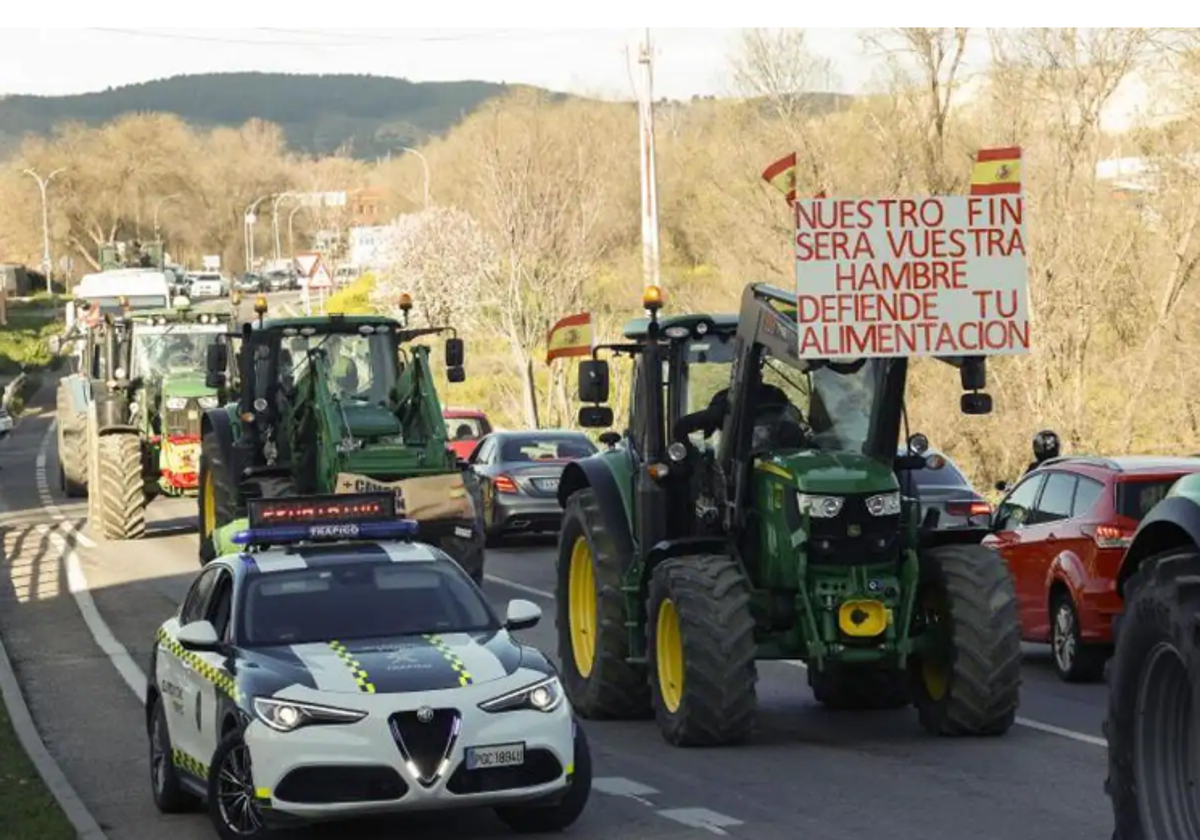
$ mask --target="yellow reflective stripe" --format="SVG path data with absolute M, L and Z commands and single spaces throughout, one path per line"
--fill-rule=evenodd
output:
M 460 687 L 473 684 L 473 678 L 460 658 L 445 643 L 440 636 L 433 634 L 425 634 L 424 638 L 432 644 L 441 654 L 458 676 Z
M 164 630 L 160 628 L 157 633 L 157 639 L 173 656 L 191 666 L 196 674 L 238 703 L 242 700 L 243 696 L 234 679 L 222 669 L 216 667 L 200 656 L 183 648 L 179 643 Z
M 376 693 L 376 688 L 370 680 L 366 671 L 358 660 L 354 659 L 347 648 L 336 640 L 328 643 L 329 646 L 347 667 L 351 672 L 360 690 L 365 693 Z
M 760 461 L 755 463 L 755 469 L 771 474 L 790 481 L 792 478 L 792 474 L 783 468 L 768 462 Z
M 209 773 L 209 767 L 193 757 L 178 749 L 172 748 L 172 763 L 177 767 L 201 779 L 207 780 Z

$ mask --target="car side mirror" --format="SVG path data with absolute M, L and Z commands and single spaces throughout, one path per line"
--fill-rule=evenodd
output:
M 445 345 L 445 363 L 447 368 L 455 368 L 464 366 L 465 348 L 465 344 L 463 339 L 455 337 L 446 340 Z
M 508 602 L 505 624 L 505 630 L 514 631 L 532 628 L 538 624 L 542 616 L 542 610 L 536 603 L 523 599 L 515 599 Z
M 448 367 L 447 372 L 447 378 L 450 383 L 460 383 L 466 380 L 465 368 L 460 365 L 456 366 Z
M 584 428 L 611 428 L 614 418 L 613 410 L 607 406 L 585 406 L 579 409 L 578 418 L 579 425 Z
M 607 360 L 592 360 L 580 361 L 578 369 L 578 390 L 580 402 L 598 404 L 607 402 L 609 395 L 609 368 Z
M 186 650 L 197 652 L 215 652 L 220 650 L 222 646 L 212 623 L 206 620 L 198 620 L 183 626 L 176 634 L 177 642 Z
M 991 395 L 983 392 L 963 394 L 960 399 L 960 405 L 961 413 L 974 416 L 985 415 L 992 413 L 993 403 Z

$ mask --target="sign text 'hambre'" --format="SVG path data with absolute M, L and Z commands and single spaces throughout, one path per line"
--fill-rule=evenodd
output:
M 795 203 L 798 298 L 797 307 L 799 355 L 804 358 L 990 355 L 1018 354 L 1030 351 L 1026 247 L 1022 197 L 1018 195 L 987 196 L 954 196 L 895 199 L 798 199 Z

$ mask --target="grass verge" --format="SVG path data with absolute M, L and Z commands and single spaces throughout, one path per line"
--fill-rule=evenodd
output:
M 51 355 L 48 343 L 48 337 L 61 333 L 63 326 L 55 310 L 44 308 L 10 308 L 8 315 L 8 324 L 0 329 L 0 383 L 15 378 L 24 367 L 27 377 L 21 392 L 15 395 L 8 406 L 14 416 L 20 414 L 26 400 L 39 388 L 44 372 L 56 370 L 64 361 L 63 357 Z
M 75 840 L 76 832 L 41 779 L 17 738 L 4 704 L 0 700 L 0 836 L 6 840 Z

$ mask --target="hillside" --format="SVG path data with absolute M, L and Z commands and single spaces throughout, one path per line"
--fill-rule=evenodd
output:
M 484 101 L 511 92 L 513 85 L 474 81 L 413 83 L 403 79 L 362 75 L 297 75 L 247 72 L 241 73 L 186 75 L 77 95 L 52 97 L 19 95 L 0 99 L 0 151 L 12 150 L 26 134 L 46 135 L 59 123 L 78 120 L 94 126 L 130 112 L 172 112 L 196 127 L 238 126 L 255 117 L 281 125 L 293 150 L 316 155 L 329 154 L 350 143 L 352 156 L 372 160 L 404 146 L 416 146 L 428 137 L 446 132 Z

